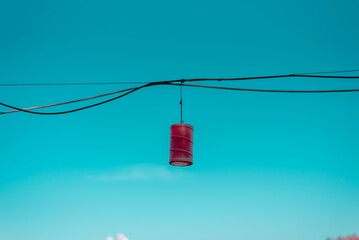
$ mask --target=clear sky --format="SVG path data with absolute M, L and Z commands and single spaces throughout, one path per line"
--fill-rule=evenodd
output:
M 172 86 L 160 86 L 141 90 L 120 100 L 95 108 L 71 114 L 55 116 L 41 116 L 19 113 L 0 116 L 0 240 L 34 239 L 39 240 L 103 240 L 122 231 L 130 240 L 264 239 L 271 240 L 320 240 L 359 233 L 359 93 L 317 94 L 291 94 L 235 92 L 204 89 L 184 88 L 184 122 L 194 125 L 194 165 L 185 169 L 168 166 L 170 125 L 179 122 L 179 88 Z M 351 69 L 359 68 L 359 1 L 304 0 L 248 1 L 156 1 L 63 1 L 32 1 L 0 1 L 0 83 L 18 83 L 151 81 L 201 77 L 234 77 Z M 125 88 L 132 85 L 74 86 L 0 87 L 0 102 L 21 107 L 36 106 L 81 98 Z M 278 89 L 326 89 L 359 88 L 359 80 L 309 79 L 279 79 L 229 83 L 211 83 L 226 86 Z M 77 104 L 50 110 L 62 110 L 83 105 Z

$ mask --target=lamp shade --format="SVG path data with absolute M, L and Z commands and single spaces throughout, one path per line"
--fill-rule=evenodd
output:
M 170 138 L 170 156 L 169 163 L 174 166 L 189 166 L 193 164 L 193 126 L 186 124 L 181 123 L 179 124 L 175 124 L 171 126 L 170 131 L 171 129 Z

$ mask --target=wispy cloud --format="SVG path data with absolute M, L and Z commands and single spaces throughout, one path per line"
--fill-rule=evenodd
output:
M 126 236 L 122 234 L 118 234 L 117 236 L 117 240 L 129 240 Z
M 129 240 L 125 235 L 120 233 L 119 235 L 118 233 L 116 240 Z M 110 236 L 109 237 L 108 235 L 107 240 L 114 240 L 114 238 Z
M 113 170 L 96 174 L 90 174 L 85 176 L 85 179 L 93 181 L 101 181 L 106 182 L 130 180 L 141 180 L 158 179 L 173 180 L 181 178 L 191 176 L 188 172 L 183 169 L 178 168 L 174 169 L 173 167 L 160 165 L 133 165 L 131 166 L 127 166 Z

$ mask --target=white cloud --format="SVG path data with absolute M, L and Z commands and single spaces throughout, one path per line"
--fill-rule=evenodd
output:
M 117 240 L 129 240 L 126 236 L 122 234 L 118 234 L 117 236 Z
M 108 235 L 107 240 L 114 240 L 114 238 L 110 236 L 109 237 Z
M 163 165 L 135 165 L 131 166 L 127 166 L 118 169 L 98 174 L 85 175 L 86 180 L 109 182 L 115 181 L 134 180 L 142 180 L 157 179 L 161 179 L 172 180 L 184 177 L 188 177 L 189 173 L 183 169 L 174 168 L 169 166 Z

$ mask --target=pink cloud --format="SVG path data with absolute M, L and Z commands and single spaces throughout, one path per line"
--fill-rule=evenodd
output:
M 117 240 L 129 240 L 126 236 L 122 234 L 118 234 L 117 236 Z
M 344 237 L 340 237 L 336 239 L 329 239 L 332 240 L 359 240 L 359 237 L 354 234 L 354 235 L 346 237 L 342 238 Z

